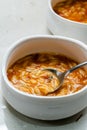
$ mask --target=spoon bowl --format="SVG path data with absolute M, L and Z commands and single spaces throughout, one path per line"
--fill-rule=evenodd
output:
M 57 77 L 57 78 L 59 82 L 59 84 L 54 90 L 47 93 L 47 95 L 55 92 L 61 87 L 64 81 L 64 79 L 68 74 L 77 69 L 87 64 L 87 61 L 86 61 L 84 62 L 83 62 L 79 64 L 64 72 L 59 72 L 58 70 L 51 68 L 47 68 L 43 69 L 51 72 Z

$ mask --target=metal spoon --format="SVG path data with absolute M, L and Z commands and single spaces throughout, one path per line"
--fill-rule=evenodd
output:
M 56 87 L 57 88 L 52 91 L 47 93 L 50 94 L 56 92 L 62 85 L 65 77 L 70 73 L 75 70 L 87 64 L 87 60 L 86 62 L 81 63 L 75 66 L 68 70 L 64 72 L 60 72 L 55 69 L 51 68 L 46 68 L 42 70 L 46 70 L 52 72 L 58 79 L 59 81 L 59 85 Z

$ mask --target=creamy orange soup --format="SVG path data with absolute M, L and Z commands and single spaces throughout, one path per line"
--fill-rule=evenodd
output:
M 37 54 L 32 54 L 22 58 L 17 61 L 9 68 L 8 67 L 7 74 L 8 78 L 12 85 L 17 89 L 24 92 L 31 94 L 45 96 L 60 96 L 69 94 L 74 93 L 78 91 L 84 87 L 86 84 L 87 86 L 87 71 L 82 68 L 80 68 L 76 70 L 71 73 L 66 77 L 62 86 L 59 90 L 51 94 L 49 94 L 47 95 L 48 92 L 53 90 L 58 84 L 58 81 L 55 75 L 54 76 L 51 72 L 45 71 L 42 70 L 45 68 L 54 68 L 61 72 L 63 72 L 69 69 L 78 64 L 77 62 L 65 56 L 53 53 L 35 53 Z
M 77 21 L 78 22 L 87 23 L 87 0 L 65 0 L 65 1 L 57 3 L 54 7 L 54 11 L 59 15 L 70 20 Z

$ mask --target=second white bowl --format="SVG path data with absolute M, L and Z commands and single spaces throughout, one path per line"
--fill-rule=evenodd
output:
M 64 36 L 76 39 L 81 41 L 85 43 L 86 45 L 87 43 L 87 24 L 83 23 L 81 23 L 69 20 L 62 17 L 55 13 L 55 11 L 53 9 L 54 5 L 59 2 L 64 1 L 62 0 L 49 0 L 48 7 L 47 23 L 47 25 L 49 29 L 53 34 L 58 35 Z

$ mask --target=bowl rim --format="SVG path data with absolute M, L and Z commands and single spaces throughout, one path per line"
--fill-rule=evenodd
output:
M 52 14 L 58 19 L 59 18 L 64 21 L 67 22 L 78 25 L 78 26 L 82 26 L 87 27 L 87 23 L 78 22 L 76 21 L 70 20 L 59 15 L 53 10 L 52 3 L 50 3 L 54 0 L 49 0 L 48 2 L 48 6 Z
M 80 46 L 84 49 L 87 50 L 87 45 L 86 45 L 82 42 L 78 40 L 71 38 L 63 36 L 45 35 L 31 35 L 33 36 L 24 37 L 18 40 L 8 48 L 7 53 L 6 52 L 3 58 L 2 64 L 2 68 L 1 73 L 2 73 L 2 77 L 7 86 L 5 86 L 9 88 L 8 89 L 18 94 L 23 96 L 28 97 L 39 99 L 51 99 L 49 100 L 54 99 L 66 99 L 72 97 L 70 98 L 75 97 L 79 95 L 83 95 L 80 93 L 84 93 L 87 92 L 87 86 L 86 86 L 80 90 L 74 93 L 68 94 L 69 95 L 57 96 L 38 96 L 33 94 L 29 94 L 21 91 L 13 87 L 9 80 L 8 80 L 5 67 L 6 67 L 7 61 L 8 58 L 11 53 L 14 49 L 22 44 L 28 40 L 36 39 L 40 38 L 38 39 L 44 39 L 42 38 L 49 39 L 56 39 L 56 40 L 58 39 L 67 40 L 72 42 Z

